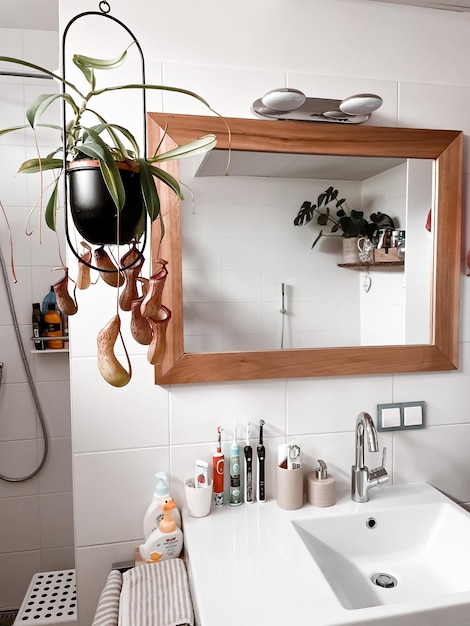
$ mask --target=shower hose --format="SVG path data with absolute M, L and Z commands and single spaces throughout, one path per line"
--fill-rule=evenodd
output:
M 38 465 L 30 474 L 19 477 L 10 477 L 5 475 L 0 472 L 0 479 L 11 483 L 22 482 L 29 480 L 38 474 L 46 462 L 49 447 L 46 423 L 32 375 L 22 340 L 10 285 L 7 271 L 2 250 L 0 245 L 0 264 L 13 324 L 15 331 L 18 346 L 22 361 L 36 409 L 42 432 L 42 436 L 44 444 L 42 457 Z M 0 364 L 0 389 L 3 370 L 3 364 Z

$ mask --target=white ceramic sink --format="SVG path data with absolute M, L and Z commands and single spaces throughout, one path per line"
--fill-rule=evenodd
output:
M 388 504 L 380 503 L 374 509 L 373 490 L 370 503 L 357 505 L 356 511 L 342 515 L 334 514 L 306 519 L 297 519 L 292 522 L 339 601 L 347 609 L 359 609 L 406 602 L 433 599 L 450 594 L 470 591 L 470 559 L 468 549 L 470 538 L 470 515 L 460 507 L 446 498 L 439 502 L 420 504 L 418 500 L 394 503 L 393 496 Z M 382 575 L 378 583 L 392 586 L 381 587 L 371 580 L 375 574 Z

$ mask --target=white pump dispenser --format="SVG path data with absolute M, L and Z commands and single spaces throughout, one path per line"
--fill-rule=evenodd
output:
M 168 475 L 164 472 L 158 472 L 155 476 L 157 481 L 154 494 L 151 502 L 145 514 L 143 524 L 143 530 L 144 538 L 146 539 L 151 535 L 153 531 L 159 527 L 159 523 L 163 518 L 163 512 L 160 507 L 160 503 L 163 498 L 171 498 L 168 486 Z M 178 508 L 174 508 L 172 512 L 172 517 L 178 527 L 181 528 L 181 516 Z

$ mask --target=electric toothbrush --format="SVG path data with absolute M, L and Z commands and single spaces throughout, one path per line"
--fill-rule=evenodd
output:
M 252 447 L 250 444 L 250 431 L 251 423 L 248 423 L 247 426 L 246 439 L 246 443 L 244 449 L 245 464 L 244 465 L 244 498 L 246 503 L 252 503 L 254 499 L 253 494 L 253 483 L 252 460 Z
M 219 426 L 217 429 L 218 434 L 217 445 L 217 450 L 212 459 L 213 463 L 213 488 L 214 502 L 216 507 L 220 507 L 224 505 L 224 471 L 225 459 L 222 450 L 221 437 L 221 433 L 223 429 Z
M 264 420 L 260 420 L 259 443 L 257 447 L 258 467 L 258 502 L 266 502 L 265 483 L 265 447 L 263 443 L 263 427 L 265 424 Z
M 237 440 L 237 423 L 235 423 L 234 430 L 234 437 L 230 449 L 230 500 L 229 504 L 232 506 L 237 506 L 241 504 L 240 467 L 240 449 Z

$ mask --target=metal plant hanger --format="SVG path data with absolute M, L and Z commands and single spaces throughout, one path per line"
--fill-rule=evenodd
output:
M 138 49 L 141 66 L 141 84 L 146 85 L 145 59 L 140 43 L 132 31 L 120 20 L 110 14 L 111 6 L 107 0 L 100 0 L 99 5 L 99 11 L 89 11 L 81 13 L 71 19 L 65 27 L 62 38 L 61 75 L 66 82 L 66 42 L 68 33 L 72 25 L 79 20 L 88 16 L 95 16 L 113 21 L 126 31 Z M 70 236 L 69 225 L 70 210 L 69 203 L 69 182 L 66 174 L 64 180 L 65 235 L 68 247 L 79 261 L 91 269 L 110 274 L 114 274 L 133 267 L 143 261 L 143 251 L 146 245 L 148 232 L 147 219 L 144 220 L 144 226 L 141 240 L 135 244 L 140 243 L 141 249 L 135 259 L 125 265 L 113 269 L 102 267 L 98 267 L 89 262 L 76 249 Z M 146 95 L 145 89 L 141 89 L 142 105 L 142 134 L 143 156 L 147 159 L 147 118 Z M 62 103 L 63 162 L 64 171 L 67 172 L 67 155 L 66 102 L 63 98 Z M 67 93 L 66 83 L 61 83 L 62 95 Z

